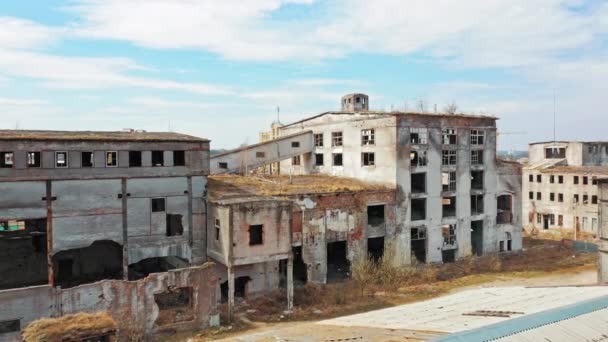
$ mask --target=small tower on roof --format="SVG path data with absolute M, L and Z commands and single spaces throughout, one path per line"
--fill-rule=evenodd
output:
M 354 94 L 349 94 L 342 97 L 341 102 L 341 110 L 345 112 L 349 112 L 368 111 L 369 109 L 369 99 L 368 95 L 361 93 L 352 93 Z

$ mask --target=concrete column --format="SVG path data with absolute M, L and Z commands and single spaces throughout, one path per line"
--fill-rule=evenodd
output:
M 293 256 L 291 252 L 290 254 L 287 263 L 287 309 L 288 311 L 292 311 L 294 306 L 293 299 L 294 294 L 293 275 Z
M 128 281 L 128 268 L 129 264 L 128 249 L 128 224 L 127 219 L 128 207 L 127 209 L 128 204 L 127 181 L 125 177 L 121 181 L 121 190 L 122 196 L 121 200 L 122 206 L 122 220 L 123 250 L 123 279 Z
M 53 226 L 52 189 L 52 183 L 49 179 L 46 182 L 46 195 L 45 199 L 47 208 L 47 258 L 48 280 L 48 284 L 52 287 L 54 286 L 54 282 L 53 261 L 52 257 L 53 255 Z
M 227 269 L 228 281 L 228 311 L 229 321 L 231 322 L 233 321 L 233 317 L 235 300 L 235 277 L 234 270 L 230 265 Z

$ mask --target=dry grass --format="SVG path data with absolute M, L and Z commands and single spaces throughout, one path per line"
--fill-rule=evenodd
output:
M 117 329 L 117 324 L 107 312 L 98 312 L 96 313 L 79 313 L 56 318 L 42 318 L 31 323 L 24 329 L 22 334 L 24 342 L 37 342 L 62 341 L 66 340 L 71 341 L 78 341 L 84 338 L 89 337 L 102 335 L 110 333 Z
M 539 230 L 538 228 L 531 231 L 525 231 L 525 236 L 543 241 L 544 240 L 551 240 L 560 241 L 563 239 L 574 239 L 574 231 L 571 229 L 563 229 Z M 586 232 L 582 232 L 577 232 L 576 240 L 589 242 L 593 242 L 597 241 L 597 234 Z

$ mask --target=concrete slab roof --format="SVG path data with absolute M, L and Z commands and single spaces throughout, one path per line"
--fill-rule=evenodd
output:
M 90 141 L 119 142 L 144 142 L 148 141 L 157 142 L 208 142 L 208 139 L 172 132 L 155 132 L 133 131 L 58 131 L 36 130 L 0 130 L 0 141 L 4 140 L 43 141 Z

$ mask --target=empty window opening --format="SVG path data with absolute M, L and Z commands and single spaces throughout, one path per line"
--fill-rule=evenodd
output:
M 413 167 L 417 167 L 426 166 L 427 164 L 427 152 L 425 151 L 412 151 L 410 154 L 410 158 L 411 166 Z
M 411 199 L 411 219 L 412 221 L 421 220 L 425 220 L 426 218 L 426 199 L 422 198 L 423 199 Z
M 96 241 L 88 247 L 67 250 L 56 253 L 53 257 L 54 284 L 66 288 L 97 281 L 104 279 L 121 279 L 123 271 L 123 247 L 114 241 L 102 240 L 104 241 Z
M 531 173 L 529 176 L 529 182 L 532 182 L 530 183 L 534 182 L 534 177 Z
M 118 165 L 117 154 L 119 154 L 115 151 L 110 151 L 106 152 L 106 167 L 117 167 Z
M 534 199 L 534 192 L 530 191 L 529 194 L 529 199 L 532 200 Z
M 0 321 L 0 335 L 5 334 L 17 332 L 20 332 L 21 328 L 21 326 L 20 319 L 16 319 L 12 320 Z
M 219 162 L 218 165 L 219 168 L 222 169 L 228 169 L 228 163 L 226 162 Z
M 263 244 L 263 225 L 250 225 L 249 228 L 249 245 L 259 245 Z
M 456 248 L 456 224 L 447 224 L 442 226 L 443 248 L 445 249 Z
M 583 185 L 588 185 L 588 178 L 589 177 L 585 176 L 583 178 Z
M 367 243 L 367 253 L 369 257 L 372 261 L 376 263 L 380 262 L 384 254 L 384 237 L 378 237 L 374 238 L 368 238 Z
M 455 262 L 456 253 L 456 249 L 446 249 L 442 250 L 442 262 L 445 263 L 451 263 Z
M 483 190 L 484 188 L 484 172 L 482 171 L 471 171 L 471 189 L 474 190 Z
M 457 143 L 456 130 L 453 128 L 447 128 L 442 130 L 442 143 L 445 145 L 454 145 Z
M 563 184 L 564 180 L 564 177 L 561 175 L 559 175 L 558 178 L 558 182 L 559 184 Z
M 61 152 L 55 152 L 55 164 L 56 168 L 67 168 L 68 166 L 68 156 L 67 152 L 63 151 Z
M 456 165 L 457 163 L 456 151 L 454 150 L 443 150 L 442 153 L 442 165 L 447 166 L 452 165 Z
M 422 226 L 418 227 L 411 227 L 411 252 L 412 258 L 421 263 L 426 263 L 426 248 L 427 250 L 426 241 L 426 227 Z
M 323 135 L 322 133 L 318 134 L 314 134 L 314 141 L 315 147 L 322 147 L 324 146 Z
M 578 194 L 574 194 L 573 197 L 573 202 L 575 203 L 579 203 L 579 196 Z
M 0 274 L 9 276 L 0 277 L 0 290 L 7 289 L 48 284 L 48 279 L 46 225 L 46 219 L 28 219 L 24 220 L 16 220 L 0 221 Z
M 307 283 L 308 276 L 307 273 L 307 266 L 304 262 L 302 252 L 302 246 L 292 247 L 293 259 L 293 278 L 294 282 L 298 285 L 303 285 Z
M 559 214 L 561 215 L 558 215 L 558 225 L 559 227 L 563 227 L 563 215 Z
M 374 145 L 375 143 L 375 131 L 376 130 L 372 129 L 361 130 L 361 144 L 364 145 Z
M 512 223 L 513 219 L 512 206 L 512 195 L 501 195 L 497 197 L 497 224 L 508 224 Z
M 443 172 L 442 175 L 442 191 L 447 192 L 451 192 L 456 191 L 456 172 Z
M 152 166 L 156 167 L 163 166 L 164 166 L 164 151 L 152 151 Z
M 338 242 L 327 243 L 327 282 L 329 283 L 339 281 L 346 279 L 349 275 L 350 269 L 350 264 L 347 258 L 347 245 L 346 241 L 338 241 Z
M 588 204 L 588 195 L 584 194 L 583 197 L 583 204 Z
M 385 222 L 385 206 L 383 205 L 371 205 L 367 207 L 368 223 L 368 225 L 372 226 L 376 226 L 383 225 Z
M 485 131 L 481 130 L 471 130 L 470 137 L 470 141 L 471 145 L 482 145 L 484 144 L 485 136 Z
M 332 132 L 332 146 L 335 147 L 343 146 L 343 136 L 342 132 Z
M 483 214 L 484 210 L 484 196 L 482 195 L 472 195 L 471 198 L 471 215 L 478 215 Z
M 154 294 L 154 299 L 159 309 L 158 316 L 155 322 L 157 326 L 169 325 L 182 322 L 186 322 L 194 320 L 195 316 L 192 303 L 192 299 L 193 291 L 192 287 L 172 288 L 170 287 L 164 292 Z
M 0 152 L 0 168 L 12 168 L 14 164 L 14 153 L 12 152 Z
M 564 197 L 563 193 L 558 193 L 558 202 L 562 202 L 564 201 Z
M 427 128 L 411 128 L 410 131 L 410 138 L 411 144 L 427 144 L 428 138 L 428 132 Z
M 550 195 L 550 196 L 549 200 L 553 202 L 555 201 L 555 193 L 551 192 Z
M 164 212 L 166 208 L 165 202 L 165 198 L 155 198 L 151 199 L 151 208 L 152 212 Z
M 315 155 L 315 166 L 323 166 L 324 164 L 324 154 L 322 153 L 318 153 L 316 154 Z
M 536 176 L 537 180 L 538 183 L 542 183 L 542 174 L 541 176 L 540 174 Z
M 592 204 L 598 204 L 598 197 L 597 195 L 593 195 L 592 198 Z
M 179 236 L 183 235 L 184 230 L 182 222 L 182 215 L 176 214 L 167 214 L 166 217 L 166 236 Z
M 512 251 L 512 236 L 510 232 L 506 232 L 505 235 L 506 247 L 506 251 Z
M 129 151 L 129 167 L 141 167 L 142 165 L 142 152 L 140 151 Z
M 291 147 L 294 148 L 299 148 L 300 146 L 300 142 L 298 141 L 292 141 L 291 143 Z
M 426 191 L 426 173 L 412 173 L 411 176 L 411 192 L 414 193 L 425 193 Z
M 474 165 L 483 165 L 483 150 L 475 150 L 471 151 L 471 164 Z
M 456 216 L 456 198 L 457 197 L 454 196 L 450 197 L 443 197 L 442 200 L 442 217 L 446 218 L 447 217 L 452 217 Z
M 477 220 L 475 221 L 471 221 L 471 242 L 472 254 L 480 257 L 483 253 L 483 220 Z
M 541 192 L 537 192 L 536 194 L 536 198 L 538 201 L 542 200 L 542 194 Z
M 41 167 L 41 153 L 39 152 L 28 152 L 27 155 L 27 166 L 30 168 L 37 168 Z
M 375 164 L 375 156 L 374 152 L 363 152 L 362 155 L 362 165 L 365 166 L 374 166 Z
M 554 184 L 555 182 L 555 177 L 554 175 L 550 175 L 550 184 Z
M 218 241 L 219 241 L 221 228 L 220 220 L 219 219 L 215 219 L 215 240 Z
M 265 152 L 256 152 L 256 158 L 265 158 L 266 154 L 265 156 Z
M 301 156 L 297 155 L 299 156 L 296 156 L 292 157 L 292 164 L 293 166 L 297 166 L 301 165 Z
M 332 155 L 333 159 L 333 165 L 336 166 L 343 166 L 343 157 L 342 153 L 335 153 Z
M 143 259 L 136 263 L 130 264 L 128 267 L 128 280 L 135 280 L 142 279 L 153 273 L 161 273 L 176 269 L 188 267 L 189 265 L 188 261 L 175 256 L 168 256 L 164 257 L 155 257 Z
M 81 167 L 84 168 L 92 168 L 94 165 L 94 153 L 92 152 L 81 152 Z
M 565 148 L 549 147 L 550 148 L 545 148 L 545 157 L 548 159 L 561 159 L 565 158 Z
M 185 166 L 186 164 L 185 155 L 185 151 L 181 150 L 175 150 L 177 151 L 173 151 L 173 165 L 176 166 Z
M 579 184 L 579 176 L 574 176 L 573 179 L 573 183 L 575 184 Z

